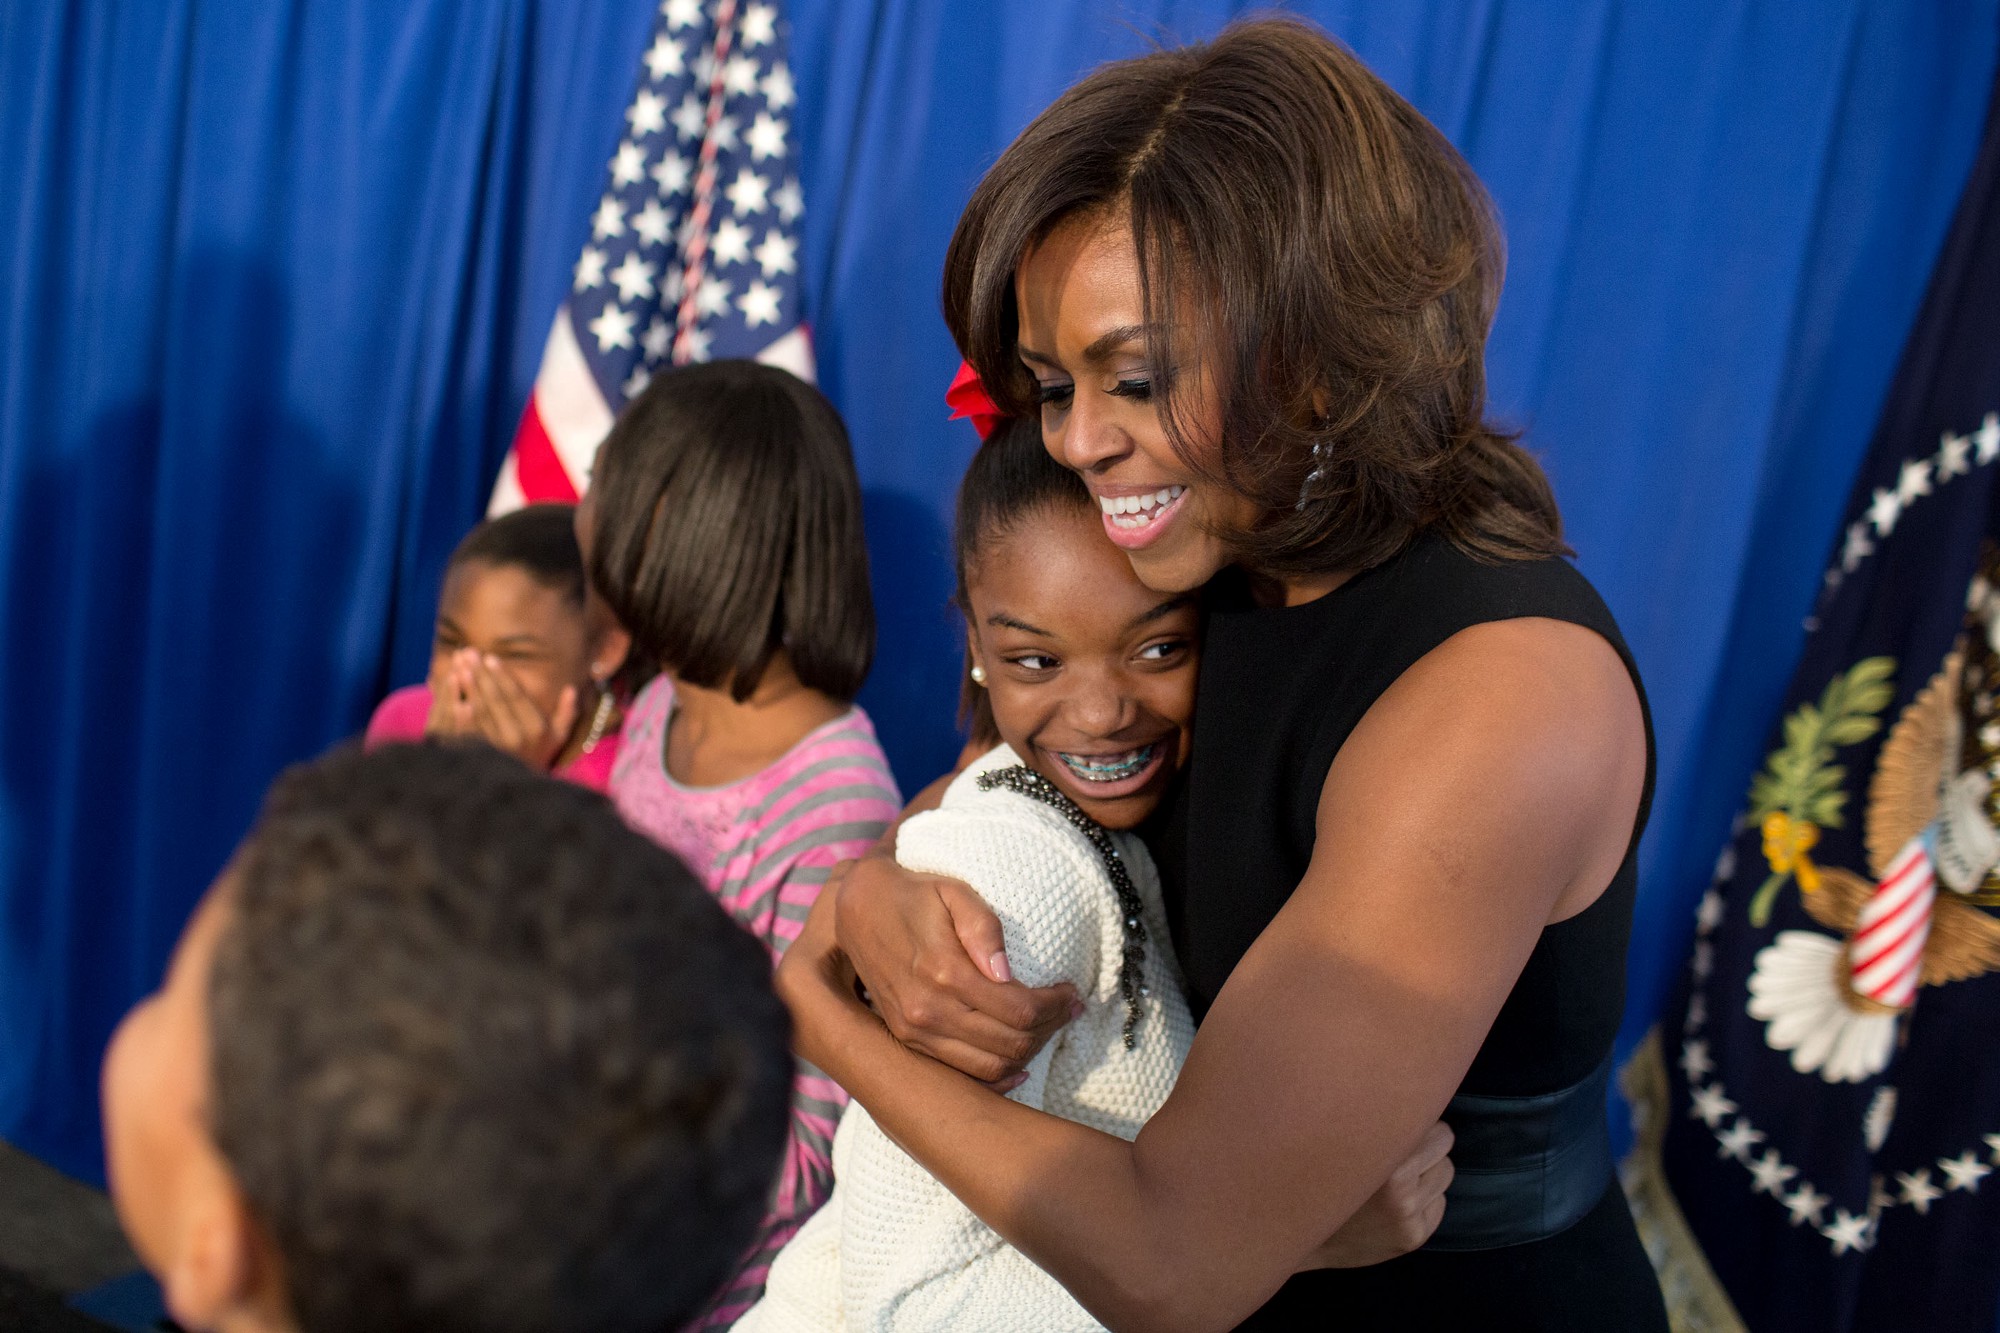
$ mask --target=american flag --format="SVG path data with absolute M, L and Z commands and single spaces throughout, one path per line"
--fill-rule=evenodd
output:
M 575 500 L 586 483 L 592 459 L 616 414 L 660 366 L 727 357 L 751 357 L 814 378 L 813 354 L 800 307 L 799 275 L 802 202 L 792 116 L 796 102 L 782 15 L 772 0 L 663 0 L 616 149 L 566 299 L 554 318 L 532 394 L 490 503 L 495 514 L 532 502 Z

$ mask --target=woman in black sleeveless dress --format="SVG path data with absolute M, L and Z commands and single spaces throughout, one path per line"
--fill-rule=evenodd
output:
M 998 928 L 964 889 L 869 859 L 828 889 L 779 973 L 804 1055 L 844 1083 L 905 1148 L 1109 1325 L 1134 1328 L 1665 1329 L 1661 1299 L 1612 1175 L 1603 1104 L 1652 765 L 1644 704 L 1629 654 L 1601 600 L 1565 560 L 1552 496 L 1536 463 L 1484 420 L 1483 343 L 1498 290 L 1499 243 L 1483 191 L 1441 135 L 1343 49 L 1303 24 L 1264 21 L 1233 27 L 1213 44 L 1106 66 L 1067 93 L 1002 155 L 971 201 L 946 262 L 945 311 L 962 348 L 1004 410 L 1040 413 L 1047 447 L 1086 479 L 1142 581 L 1164 591 L 1209 586 L 1210 614 L 1190 775 L 1151 837 L 1200 1031 L 1174 1094 L 1132 1145 L 1013 1105 L 971 1081 L 1006 1078 L 1060 1022 L 1070 997 L 1007 985 Z M 1321 1243 L 1348 1220 L 1441 1114 L 1458 1135 L 1444 1221 L 1426 1249 L 1366 1269 L 1316 1270 Z M 854 1001 L 857 973 L 881 1019 Z

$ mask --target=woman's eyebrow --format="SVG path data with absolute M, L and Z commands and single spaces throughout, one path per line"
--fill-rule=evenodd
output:
M 1132 620 L 1127 628 L 1135 628 L 1150 623 L 1186 606 L 1193 604 L 1196 595 L 1190 591 L 1170 597 Z
M 1047 638 L 1058 637 L 1049 632 L 1019 619 L 1000 611 L 988 617 L 987 623 L 994 626 L 1010 628 L 1023 632 Z
M 543 642 L 537 635 L 530 633 L 518 633 L 501 636 L 495 643 L 494 647 L 543 647 Z
M 1087 363 L 1096 363 L 1104 360 L 1112 353 L 1132 343 L 1146 343 L 1148 331 L 1141 325 L 1127 325 L 1112 329 L 1101 335 L 1084 349 L 1083 360 Z M 1017 343 L 1016 352 L 1020 359 L 1053 369 L 1062 369 L 1061 363 L 1049 354 L 1037 351 L 1023 343 Z

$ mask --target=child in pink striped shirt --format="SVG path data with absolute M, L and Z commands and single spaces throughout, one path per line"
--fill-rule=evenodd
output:
M 633 653 L 662 672 L 630 706 L 609 793 L 629 823 L 679 855 L 741 924 L 765 943 L 775 961 L 795 938 L 833 865 L 868 851 L 898 815 L 902 803 L 871 723 L 853 702 L 872 660 L 874 633 L 858 481 L 839 415 L 815 389 L 783 371 L 749 362 L 716 362 L 662 371 L 626 409 L 600 449 L 576 526 L 592 582 L 633 637 Z M 794 1089 L 792 1140 L 758 1242 L 694 1328 L 727 1328 L 760 1296 L 771 1258 L 831 1189 L 831 1140 L 846 1094 L 817 1071 L 801 1063 Z

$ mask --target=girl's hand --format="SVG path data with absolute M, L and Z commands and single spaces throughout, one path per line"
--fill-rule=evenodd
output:
M 432 737 L 458 738 L 476 734 L 471 705 L 460 684 L 463 675 L 458 666 L 458 654 L 432 668 L 427 683 L 431 693 L 431 702 L 424 733 Z
M 1047 1040 L 1082 1009 L 1074 988 L 1066 984 L 1032 990 L 1010 979 L 1001 924 L 974 891 L 959 881 L 906 871 L 881 850 L 835 868 L 814 915 L 830 915 L 834 945 L 866 987 L 876 1013 L 898 1041 L 973 1078 L 1003 1089 L 1012 1086 Z
M 454 682 L 469 701 L 473 731 L 490 744 L 536 768 L 548 770 L 568 740 L 578 717 L 578 692 L 574 686 L 564 686 L 553 715 L 545 715 L 498 659 L 465 649 L 453 657 L 452 669 Z
M 1398 1166 L 1381 1188 L 1334 1234 L 1301 1264 L 1300 1271 L 1319 1268 L 1349 1268 L 1369 1266 L 1410 1253 L 1425 1244 L 1441 1222 L 1445 1208 L 1445 1192 L 1456 1171 L 1448 1155 L 1455 1138 L 1448 1125 L 1440 1121 L 1428 1131 L 1416 1150 Z

